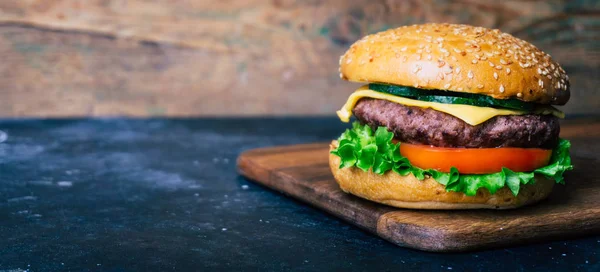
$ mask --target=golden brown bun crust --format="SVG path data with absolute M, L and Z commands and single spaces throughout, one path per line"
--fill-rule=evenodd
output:
M 563 105 L 570 99 L 570 86 L 568 77 L 563 69 L 550 56 L 529 43 L 497 30 L 465 25 L 441 24 L 424 24 L 397 28 L 366 36 L 352 45 L 348 51 L 340 58 L 340 76 L 344 79 L 359 82 L 373 82 L 416 87 L 424 89 L 437 89 L 458 92 L 486 94 L 498 99 L 514 98 L 529 102 Z
M 446 192 L 445 187 L 431 178 L 420 181 L 411 174 L 403 176 L 391 171 L 383 175 L 378 175 L 371 172 L 365 172 L 358 168 L 354 167 L 339 169 L 340 158 L 330 153 L 329 161 L 330 167 L 335 179 L 343 191 L 373 201 L 401 208 L 426 209 L 506 209 L 515 208 L 537 202 L 547 197 L 553 189 L 554 181 L 541 177 L 536 177 L 536 183 L 532 185 L 523 185 L 516 198 L 506 186 L 492 195 L 485 189 L 479 190 L 476 196 L 469 197 L 462 193 L 452 192 Z M 332 149 L 338 144 L 334 141 L 330 147 Z

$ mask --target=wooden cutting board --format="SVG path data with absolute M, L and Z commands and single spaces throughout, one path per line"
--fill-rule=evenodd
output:
M 571 153 L 575 170 L 566 174 L 566 186 L 557 185 L 548 199 L 535 205 L 513 210 L 491 210 L 437 211 L 401 209 L 375 203 L 344 193 L 334 180 L 328 166 L 328 143 L 310 144 L 264 148 L 247 151 L 238 157 L 238 168 L 241 174 L 261 184 L 310 204 L 398 245 L 428 251 L 447 252 L 473 250 L 494 247 L 508 246 L 545 240 L 560 239 L 600 233 L 600 123 L 595 122 L 563 127 L 562 135 L 573 142 Z

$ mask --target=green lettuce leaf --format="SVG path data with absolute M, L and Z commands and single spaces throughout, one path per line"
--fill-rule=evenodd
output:
M 462 192 L 469 196 L 474 196 L 480 188 L 484 188 L 493 194 L 498 190 L 507 186 L 515 196 L 519 193 L 521 185 L 534 184 L 534 175 L 541 175 L 554 180 L 558 183 L 564 184 L 563 174 L 567 171 L 573 169 L 569 152 L 571 143 L 567 140 L 561 139 L 554 150 L 548 165 L 530 172 L 517 172 L 504 168 L 500 172 L 488 174 L 468 175 L 460 175 L 454 166 L 449 173 L 442 172 L 432 169 L 422 169 L 414 166 L 404 157 L 399 152 L 400 143 L 394 144 L 392 140 L 394 135 L 384 127 L 378 127 L 374 132 L 369 126 L 354 122 L 352 128 L 345 131 L 338 139 L 338 147 L 330 152 L 341 159 L 340 168 L 357 167 L 364 171 L 372 170 L 376 174 L 382 175 L 389 171 L 393 171 L 404 176 L 412 173 L 417 179 L 422 180 L 429 176 L 433 177 L 436 181 L 445 186 L 446 191 Z

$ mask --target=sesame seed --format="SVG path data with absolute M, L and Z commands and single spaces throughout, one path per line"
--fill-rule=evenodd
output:
M 417 54 L 417 60 L 421 60 L 422 56 L 420 53 L 418 56 Z
M 474 75 L 472 71 L 470 69 L 468 73 L 468 78 L 473 79 L 474 77 Z
M 503 85 L 501 84 L 499 88 L 500 93 L 504 93 L 505 90 Z
M 457 49 L 458 48 L 453 48 L 453 52 L 454 51 L 457 53 L 461 53 L 461 50 Z
M 405 62 L 407 61 L 407 56 L 403 56 L 402 61 Z
M 463 89 L 464 88 L 461 87 L 457 88 L 457 91 L 463 91 Z
M 500 59 L 500 63 L 504 65 L 508 64 L 507 63 L 506 60 L 502 59 Z
M 478 63 L 477 59 L 473 59 L 472 62 L 473 64 L 477 64 Z
M 447 57 L 451 54 L 447 51 L 442 54 Z
M 543 80 L 541 79 L 538 80 L 538 85 L 543 88 L 544 84 Z
M 447 89 L 450 87 L 450 84 L 448 83 L 444 85 L 444 88 Z
M 517 93 L 517 97 L 522 97 L 522 93 L 518 92 L 520 93 Z
M 499 65 L 498 64 L 495 68 L 498 70 L 502 70 L 502 67 Z
M 478 83 L 477 88 L 482 89 L 483 89 L 484 85 L 480 84 L 479 85 Z
M 343 74 L 341 73 L 340 72 L 339 77 L 343 79 Z
M 433 57 L 429 54 L 427 57 L 428 60 L 431 60 L 432 58 Z
M 493 75 L 496 80 L 498 80 L 498 75 L 495 71 Z
M 490 61 L 489 64 L 491 67 L 495 67 L 495 64 L 494 63 Z
M 455 71 L 456 69 L 456 73 L 460 73 L 461 69 L 460 67 L 456 67 Z
M 506 73 L 509 74 L 511 73 L 511 69 L 510 68 L 506 68 Z
M 552 76 L 551 75 L 547 75 L 548 80 L 549 79 L 552 79 Z
M 443 67 L 445 64 L 446 63 L 442 60 L 438 60 L 438 65 L 437 66 L 439 67 Z
M 415 74 L 422 69 L 421 68 L 418 64 L 417 67 L 416 65 L 412 72 Z
M 403 52 L 407 50 L 407 47 L 402 47 L 400 50 Z

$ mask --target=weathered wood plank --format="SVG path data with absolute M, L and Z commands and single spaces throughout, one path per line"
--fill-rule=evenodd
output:
M 548 52 L 562 64 L 570 75 L 573 89 L 572 101 L 563 109 L 570 114 L 598 114 L 600 106 L 600 48 L 597 41 L 600 33 L 600 8 L 591 1 L 498 1 L 470 0 L 448 1 L 288 1 L 284 0 L 272 1 L 109 1 L 42 0 L 36 1 L 0 1 L 0 116 L 80 116 L 129 115 L 135 116 L 164 115 L 176 116 L 211 115 L 332 114 L 357 85 L 340 81 L 338 77 L 338 58 L 352 42 L 366 34 L 401 25 L 426 22 L 443 22 L 466 23 L 498 28 L 530 41 Z

